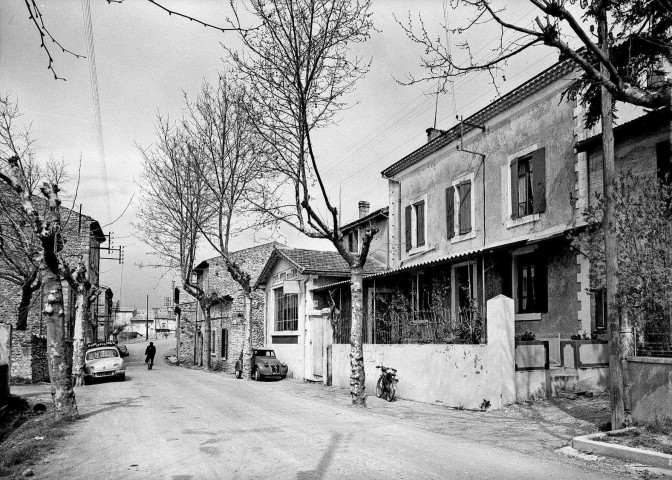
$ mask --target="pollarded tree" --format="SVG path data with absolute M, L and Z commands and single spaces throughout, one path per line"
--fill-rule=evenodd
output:
M 232 259 L 229 248 L 230 239 L 243 231 L 263 225 L 263 217 L 254 210 L 269 171 L 266 167 L 267 158 L 263 143 L 252 122 L 254 107 L 243 84 L 232 75 L 220 74 L 217 87 L 204 83 L 200 93 L 194 102 L 185 97 L 185 114 L 181 126 L 188 149 L 188 160 L 195 170 L 204 187 L 212 212 L 209 222 L 197 224 L 199 231 L 208 243 L 222 258 L 229 274 L 240 287 L 244 298 L 245 332 L 243 342 L 243 376 L 250 378 L 251 357 L 252 305 L 252 280 L 250 272 L 240 263 Z M 211 334 L 210 309 L 214 303 L 210 302 L 202 305 L 205 314 L 204 351 L 211 352 Z M 213 291 L 208 297 L 212 300 L 218 299 Z M 205 364 L 209 367 L 210 355 L 206 355 Z
M 370 226 L 362 236 L 360 253 L 349 252 L 340 227 L 338 209 L 329 196 L 318 166 L 319 161 L 313 143 L 313 134 L 317 129 L 334 123 L 334 115 L 346 106 L 344 97 L 368 71 L 371 62 L 352 57 L 350 49 L 354 44 L 367 40 L 373 27 L 370 0 L 357 1 L 343 0 L 251 0 L 246 6 L 256 18 L 259 28 L 240 34 L 245 49 L 241 52 L 228 51 L 250 89 L 249 99 L 254 100 L 253 124 L 271 151 L 272 161 L 267 165 L 277 180 L 263 191 L 264 197 L 257 202 L 258 208 L 279 222 L 291 226 L 309 237 L 329 240 L 349 266 L 352 280 L 351 343 L 351 394 L 354 405 L 366 405 L 362 334 L 363 308 L 362 278 L 371 240 L 377 231 Z M 240 25 L 237 8 L 235 26 Z
M 511 19 L 499 0 L 451 0 L 451 8 L 472 7 L 473 15 L 466 24 L 459 25 L 451 32 L 459 34 L 471 33 L 492 35 L 497 42 L 490 55 L 480 62 L 472 56 L 469 40 L 459 44 L 468 54 L 464 63 L 454 56 L 450 45 L 440 37 L 431 39 L 421 18 L 419 27 L 414 28 L 410 14 L 407 24 L 400 24 L 409 38 L 424 49 L 422 60 L 424 74 L 419 77 L 410 76 L 408 83 L 443 80 L 444 89 L 448 79 L 482 71 L 488 72 L 495 82 L 507 60 L 536 46 L 546 45 L 558 53 L 560 58 L 573 63 L 581 74 L 565 91 L 570 100 L 579 99 L 587 107 L 585 119 L 589 127 L 601 121 L 604 165 L 603 180 L 605 187 L 604 219 L 605 223 L 604 236 L 606 259 L 606 300 L 610 306 L 608 320 L 610 347 L 611 425 L 615 430 L 630 421 L 624 407 L 624 395 L 622 359 L 630 353 L 627 317 L 623 325 L 617 308 L 618 266 L 616 215 L 612 201 L 615 174 L 614 161 L 613 108 L 616 101 L 650 108 L 671 107 L 672 78 L 663 74 L 669 71 L 672 58 L 672 4 L 666 0 L 530 0 L 525 1 L 538 15 L 530 25 Z M 626 332 L 622 344 L 620 334 Z M 493 36 L 492 26 L 497 27 Z
M 153 148 L 141 149 L 143 160 L 143 171 L 140 178 L 140 205 L 135 226 L 141 234 L 141 239 L 153 250 L 155 261 L 147 265 L 169 271 L 178 271 L 185 290 L 199 302 L 204 312 L 209 310 L 206 306 L 210 300 L 204 290 L 192 277 L 199 246 L 202 239 L 199 226 L 208 223 L 213 213 L 205 186 L 194 164 L 190 162 L 188 151 L 188 142 L 180 126 L 171 125 L 170 120 L 159 117 L 157 124 L 157 134 L 158 140 Z M 176 326 L 176 347 L 178 362 L 180 357 L 181 344 L 180 327 L 179 322 Z M 209 369 L 209 354 L 205 359 Z

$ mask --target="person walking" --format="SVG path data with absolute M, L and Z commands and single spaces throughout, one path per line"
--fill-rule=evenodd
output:
M 154 358 L 154 357 L 156 353 L 156 348 L 153 344 L 153 342 L 150 342 L 145 351 L 146 358 L 144 362 L 148 365 L 148 369 L 151 370 L 153 366 Z

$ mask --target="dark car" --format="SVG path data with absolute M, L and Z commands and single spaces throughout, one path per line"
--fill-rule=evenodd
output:
M 287 377 L 288 367 L 285 363 L 280 362 L 275 355 L 275 350 L 263 348 L 252 348 L 252 376 L 255 380 L 259 381 L 265 378 L 278 378 L 283 379 Z M 236 378 L 242 378 L 242 360 L 243 354 L 242 351 L 235 366 L 235 372 Z
M 121 357 L 125 357 L 129 356 L 129 352 L 125 344 L 116 344 L 117 348 L 118 349 L 121 356 Z

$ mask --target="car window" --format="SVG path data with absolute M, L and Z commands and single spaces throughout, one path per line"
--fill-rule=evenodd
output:
M 273 350 L 257 350 L 255 353 L 256 356 L 260 356 L 267 357 L 275 358 L 275 354 Z
M 120 356 L 116 348 L 109 348 L 111 349 L 94 350 L 96 351 L 87 352 L 86 357 L 87 360 L 92 360 L 104 358 L 116 357 Z

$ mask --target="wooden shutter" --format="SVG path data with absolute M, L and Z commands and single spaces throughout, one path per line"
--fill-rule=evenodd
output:
M 425 246 L 425 205 L 423 201 L 415 205 L 416 211 L 416 232 L 417 246 Z
M 510 191 L 511 199 L 511 218 L 518 218 L 518 160 L 516 159 L 511 162 L 510 168 L 510 175 L 511 193 Z
M 459 196 L 459 222 L 460 234 L 464 234 L 468 233 L 472 230 L 471 223 L 471 181 L 465 181 L 460 184 L 458 188 Z
M 546 256 L 539 252 L 535 256 L 535 285 L 537 300 L 537 307 L 535 310 L 540 313 L 548 313 L 548 285 L 547 262 Z
M 533 190 L 533 213 L 538 213 L 545 212 L 546 208 L 546 179 L 545 168 L 546 164 L 545 159 L 545 148 L 541 148 L 533 152 L 531 157 L 533 179 L 534 185 L 532 186 Z
M 447 238 L 449 239 L 453 238 L 455 233 L 454 216 L 454 187 L 452 186 L 446 189 L 446 211 L 447 233 Z
M 412 206 L 408 205 L 405 209 L 405 235 L 406 251 L 409 251 L 412 247 L 412 229 L 411 231 L 412 225 Z

